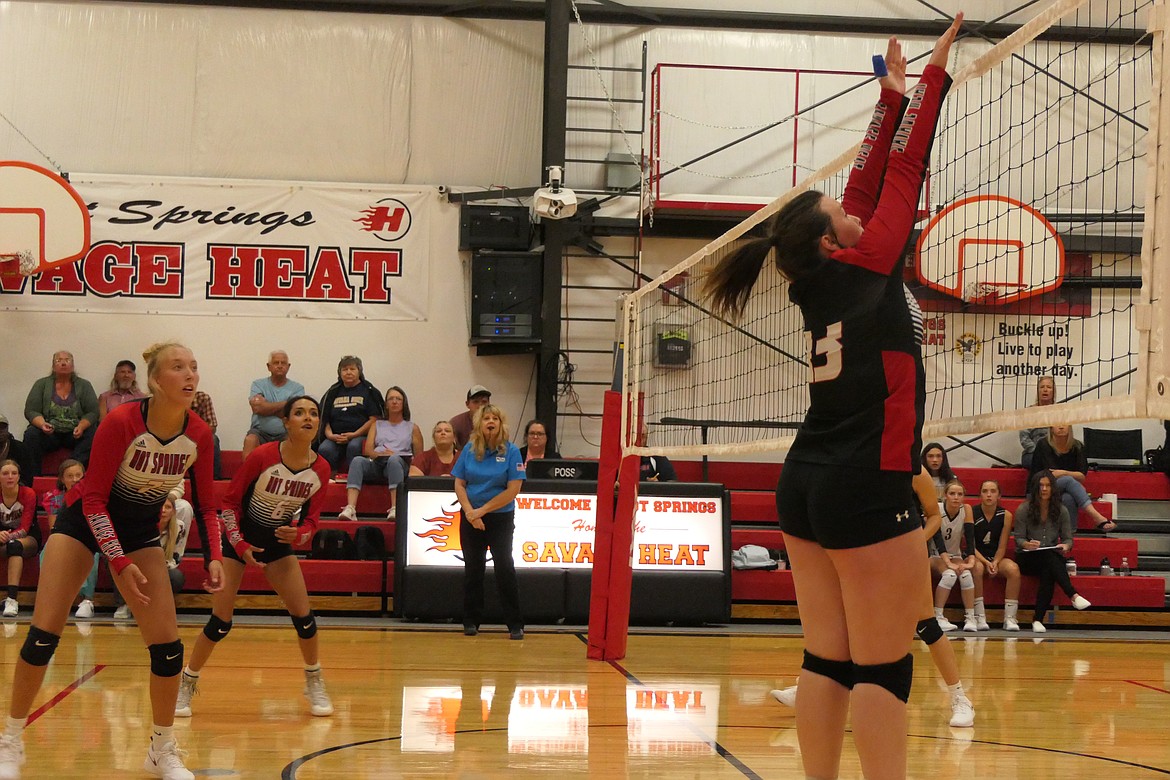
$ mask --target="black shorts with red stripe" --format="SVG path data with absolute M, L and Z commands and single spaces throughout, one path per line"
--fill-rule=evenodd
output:
M 240 528 L 242 536 L 253 548 L 253 556 L 258 562 L 271 563 L 282 558 L 295 555 L 292 546 L 286 543 L 279 542 L 276 537 L 274 528 L 258 525 L 244 521 Z M 241 563 L 246 563 L 230 544 L 225 530 L 223 538 L 223 558 L 234 560 Z M 262 548 L 261 552 L 254 548 Z
M 115 516 L 111 522 L 125 555 L 149 547 L 161 547 L 159 531 L 156 523 L 143 523 L 139 521 L 121 522 Z M 94 553 L 100 553 L 101 549 L 88 523 L 80 511 L 81 501 L 72 505 L 64 507 L 58 515 L 50 535 L 61 534 L 78 540 Z
M 808 463 L 789 459 L 783 466 L 776 494 L 777 509 L 781 528 L 786 534 L 817 543 L 825 549 L 851 549 L 869 546 L 921 528 L 921 518 L 915 507 L 911 473 L 849 468 L 836 465 Z

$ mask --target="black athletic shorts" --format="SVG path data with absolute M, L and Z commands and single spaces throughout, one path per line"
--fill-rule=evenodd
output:
M 869 546 L 921 528 L 921 521 L 914 504 L 911 473 L 872 470 L 853 470 L 842 466 L 788 461 L 783 466 L 776 493 L 777 510 L 781 528 L 786 534 L 817 543 L 825 549 L 849 549 Z
M 153 523 L 119 523 L 117 518 L 111 518 L 113 527 L 124 553 L 128 554 L 135 551 L 151 547 L 160 547 L 160 537 L 157 525 Z M 100 553 L 101 549 L 88 524 L 80 511 L 69 511 L 65 507 L 58 514 L 50 535 L 62 534 L 78 540 L 94 553 Z M 81 506 L 79 502 L 74 506 Z
M 274 529 L 245 522 L 239 526 L 244 539 L 255 548 L 262 548 L 263 552 L 253 550 L 253 556 L 258 562 L 269 563 L 295 554 L 291 545 L 279 542 L 276 538 Z M 246 563 L 230 544 L 225 530 L 222 541 L 224 558 Z

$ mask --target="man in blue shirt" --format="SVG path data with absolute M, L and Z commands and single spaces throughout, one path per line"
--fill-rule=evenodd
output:
M 303 385 L 287 377 L 291 364 L 285 350 L 271 351 L 267 365 L 270 375 L 253 381 L 251 385 L 249 403 L 253 412 L 249 429 L 242 447 L 242 457 L 246 459 L 251 450 L 263 443 L 283 440 L 287 435 L 280 415 L 288 399 L 305 393 Z

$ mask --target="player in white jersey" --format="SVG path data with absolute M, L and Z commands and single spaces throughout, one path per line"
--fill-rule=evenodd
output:
M 951 591 L 957 582 L 960 586 L 965 615 L 963 630 L 974 632 L 979 630 L 975 609 L 975 585 L 973 572 L 975 564 L 974 523 L 971 508 L 965 502 L 965 489 L 959 480 L 951 480 L 946 484 L 942 506 L 942 520 L 939 533 L 934 536 L 935 553 L 930 560 L 932 571 L 940 577 L 935 592 L 935 613 L 945 631 L 949 622 L 945 622 L 944 607 Z

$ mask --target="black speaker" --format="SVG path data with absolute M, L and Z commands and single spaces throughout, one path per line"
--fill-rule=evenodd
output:
M 494 249 L 499 250 L 526 250 L 530 249 L 532 230 L 528 206 L 475 205 L 464 203 L 461 209 L 460 232 L 460 250 Z
M 471 340 L 473 344 L 497 342 L 539 341 L 543 258 L 542 253 L 477 252 L 472 257 L 472 278 L 471 283 L 472 305 Z

